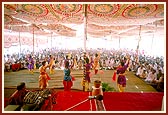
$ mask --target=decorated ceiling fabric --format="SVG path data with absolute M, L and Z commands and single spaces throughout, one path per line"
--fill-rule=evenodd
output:
M 87 14 L 87 35 L 89 36 L 99 37 L 112 35 L 116 36 L 120 35 L 126 36 L 138 35 L 139 31 L 139 26 L 142 25 L 142 33 L 153 31 L 156 24 L 158 28 L 159 27 L 158 31 L 164 31 L 164 4 L 106 4 L 87 4 L 87 12 L 85 12 L 85 4 L 45 4 L 39 3 L 41 4 L 4 4 L 4 25 L 5 29 L 8 29 L 13 31 L 28 32 L 32 33 L 34 31 L 35 34 L 48 36 L 52 33 L 62 36 L 72 37 L 76 37 L 78 28 L 70 28 L 65 24 L 74 24 L 78 25 L 84 23 L 85 14 Z M 79 28 L 83 29 L 84 32 L 84 28 Z

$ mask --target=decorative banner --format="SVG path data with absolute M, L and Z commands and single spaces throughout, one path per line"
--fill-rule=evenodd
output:
M 34 33 L 36 35 L 47 36 L 51 36 L 51 33 L 40 30 L 36 31 Z M 30 32 L 32 33 L 34 32 Z
M 38 4 L 19 4 L 19 6 L 20 10 L 30 15 L 37 16 L 38 17 L 42 17 L 47 15 L 48 14 L 48 10 L 44 5 Z
M 29 25 L 31 26 L 5 26 L 5 30 L 6 29 L 18 32 L 32 32 L 34 31 L 32 30 L 37 31 L 40 29 L 34 25 Z
M 88 29 L 94 31 L 101 31 L 99 30 L 103 31 L 102 30 L 110 32 L 110 30 L 112 34 L 112 32 L 116 32 L 121 31 L 119 32 L 124 31 L 125 31 L 129 29 L 138 27 L 140 26 L 102 26 L 94 24 L 88 24 Z
M 120 5 L 118 4 L 90 4 L 89 6 L 88 4 L 88 9 L 89 13 L 92 13 L 96 15 L 97 16 L 102 17 L 106 16 L 110 17 L 108 16 L 112 16 L 120 9 Z
M 8 43 L 12 43 L 13 42 L 11 37 L 13 36 L 9 36 L 5 35 L 4 38 L 4 42 Z
M 37 42 L 34 43 L 39 44 L 46 44 L 47 43 L 47 39 L 41 38 L 36 38 Z
M 33 45 L 33 36 L 31 37 L 25 37 L 21 36 L 20 39 L 21 45 L 29 45 L 29 46 Z
M 80 4 L 52 4 L 50 5 L 55 12 L 62 15 L 70 17 L 68 16 L 72 16 L 76 14 L 81 11 L 82 11 L 82 5 Z
M 12 45 L 12 43 L 4 42 L 4 48 L 10 48 Z
M 75 30 L 60 24 L 52 24 L 44 25 L 40 24 L 42 25 L 38 25 L 39 27 L 45 29 L 50 30 L 59 31 L 57 32 L 64 30 L 73 31 L 77 31 Z
M 19 42 L 19 38 L 15 35 L 4 35 L 4 42 L 11 43 L 18 43 Z
M 125 9 L 122 13 L 123 17 L 130 18 L 144 18 L 153 17 L 152 13 L 154 13 L 157 9 L 158 6 L 155 4 L 141 4 L 135 5 L 137 4 L 133 4 L 131 5 L 130 5 L 126 8 Z
M 102 37 L 107 36 L 111 34 L 109 31 L 88 31 L 88 34 L 93 35 L 95 35 L 104 36 Z

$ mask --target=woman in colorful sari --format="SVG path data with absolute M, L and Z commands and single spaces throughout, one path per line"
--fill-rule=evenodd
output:
M 93 67 L 95 71 L 95 73 L 96 75 L 100 67 L 99 64 L 100 54 L 95 53 L 97 54 L 95 54 L 94 65 L 93 63 L 94 67 Z
M 85 91 L 89 91 L 90 86 L 89 86 L 91 81 L 90 80 L 90 72 L 91 74 L 90 70 L 92 65 L 92 63 L 89 63 L 89 59 L 90 58 L 86 57 L 86 62 L 85 67 L 86 67 L 85 80 Z
M 46 61 L 44 61 L 43 60 L 42 65 L 39 69 L 40 73 L 39 80 L 39 88 L 43 90 L 44 89 L 48 86 L 48 80 L 50 80 L 50 78 L 46 72 L 46 68 L 51 66 L 49 65 L 51 64 L 47 65 L 46 66 Z
M 49 62 L 50 68 L 49 66 L 50 74 L 54 74 L 54 68 L 53 67 L 55 63 L 55 61 L 52 55 L 50 55 L 49 58 Z
M 125 64 L 124 61 L 121 61 L 121 65 L 118 67 L 116 71 L 117 71 L 116 74 L 118 74 L 117 83 L 117 87 L 118 85 L 119 92 L 124 92 L 126 85 L 126 80 L 125 71 L 126 71 L 129 64 L 129 58 Z
M 31 55 L 30 55 L 28 59 L 28 68 L 29 72 L 33 74 L 34 65 L 34 61 Z
M 70 91 L 71 88 L 73 84 L 72 82 L 72 78 L 70 74 L 71 74 L 71 72 L 69 67 L 69 63 L 70 62 L 66 61 L 64 71 L 64 78 L 63 79 L 64 91 Z

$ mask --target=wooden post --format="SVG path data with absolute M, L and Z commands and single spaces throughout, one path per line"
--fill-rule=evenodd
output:
M 87 33 L 87 4 L 84 4 L 84 52 L 86 51 L 86 47 Z
M 21 46 L 20 35 L 20 29 L 19 31 L 19 41 L 20 51 L 19 55 L 21 55 Z
M 120 48 L 120 39 L 121 39 L 119 35 L 119 50 Z
M 141 26 L 140 24 L 139 33 L 139 38 L 137 48 L 137 57 L 139 54 L 139 44 L 141 40 Z
M 52 55 L 53 50 L 52 52 L 52 36 L 53 32 L 51 32 L 51 45 L 50 50 Z
M 34 25 L 32 25 L 33 27 L 33 56 L 34 54 Z

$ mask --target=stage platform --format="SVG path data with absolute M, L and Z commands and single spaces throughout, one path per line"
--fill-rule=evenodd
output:
M 104 92 L 103 96 L 103 100 L 106 111 L 161 111 L 162 105 L 163 93 L 131 93 L 127 92 L 123 93 L 111 92 Z M 52 112 L 53 111 L 64 111 L 69 108 L 87 99 L 90 94 L 91 96 L 91 92 L 72 92 L 74 91 L 69 92 L 59 91 L 56 95 L 56 104 L 53 104 Z M 68 111 L 96 111 L 95 103 L 94 99 L 91 99 L 75 107 Z

